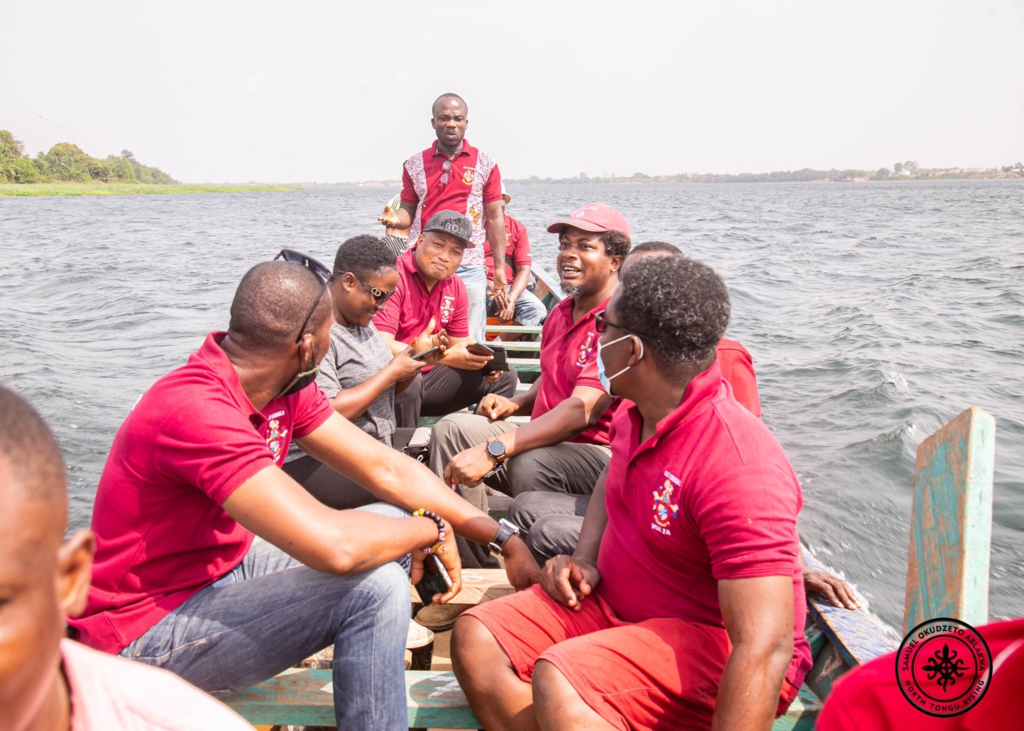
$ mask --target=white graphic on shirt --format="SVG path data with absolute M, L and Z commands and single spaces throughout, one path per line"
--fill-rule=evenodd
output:
M 454 313 L 454 301 L 455 297 L 451 295 L 444 295 L 442 304 L 440 310 L 440 324 L 442 328 L 447 326 L 451 319 Z
M 280 423 L 277 419 L 273 419 L 268 422 L 268 432 L 266 438 L 266 442 L 275 463 L 279 460 L 283 453 L 283 445 L 290 430 L 281 428 Z

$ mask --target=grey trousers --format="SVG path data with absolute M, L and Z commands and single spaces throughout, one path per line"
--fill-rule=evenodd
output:
M 600 445 L 566 442 L 528 451 L 508 459 L 504 467 L 486 481 L 490 486 L 513 497 L 532 492 L 555 493 L 566 495 L 588 495 L 592 493 L 595 482 L 610 460 L 610 449 Z M 429 467 L 442 479 L 444 470 L 456 454 L 512 430 L 515 426 L 504 421 L 492 421 L 483 416 L 465 413 L 454 413 L 439 421 L 432 430 Z M 486 547 L 456 538 L 463 564 L 468 568 L 498 568 L 498 561 L 489 554 Z M 488 508 L 486 485 L 471 488 L 456 484 L 458 494 L 485 513 Z
M 526 532 L 524 540 L 541 567 L 550 559 L 559 555 L 572 555 L 578 542 L 585 515 L 591 499 L 591 495 L 572 495 L 552 493 L 528 492 L 516 497 L 509 509 L 508 519 Z

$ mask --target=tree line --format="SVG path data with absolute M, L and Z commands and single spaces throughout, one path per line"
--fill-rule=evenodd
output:
M 119 156 L 110 155 L 103 159 L 94 158 L 70 142 L 61 142 L 53 145 L 47 153 L 39 152 L 35 159 L 25 154 L 24 144 L 6 130 L 0 130 L 0 183 L 17 183 L 88 182 L 111 183 L 174 184 L 178 182 L 158 168 L 144 165 L 136 160 L 131 151 L 123 150 Z

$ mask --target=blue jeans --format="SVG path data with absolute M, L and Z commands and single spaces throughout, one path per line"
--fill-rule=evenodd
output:
M 348 729 L 407 729 L 407 718 L 404 675 L 404 652 L 410 617 L 409 581 L 406 570 L 394 561 L 356 575 L 340 576 L 314 571 L 267 542 L 257 539 L 239 566 L 213 584 L 197 593 L 121 652 L 122 656 L 172 671 L 202 689 L 217 695 L 244 689 L 268 679 L 333 643 L 333 695 L 337 727 Z M 407 515 L 401 509 L 380 502 L 361 509 L 397 518 Z
M 486 311 L 487 301 L 486 294 L 487 284 L 485 267 L 466 268 L 460 265 L 456 272 L 467 288 L 469 300 L 469 337 L 477 342 L 484 343 L 486 339 Z

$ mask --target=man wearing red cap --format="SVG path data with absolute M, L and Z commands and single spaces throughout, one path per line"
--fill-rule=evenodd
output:
M 452 414 L 439 421 L 432 433 L 430 466 L 469 501 L 486 509 L 486 487 L 481 483 L 490 472 L 489 483 L 505 493 L 516 495 L 532 489 L 573 494 L 591 494 L 596 480 L 609 462 L 608 433 L 614 399 L 603 389 L 597 373 L 595 314 L 604 309 L 618 282 L 618 271 L 630 247 L 630 229 L 624 217 L 611 206 L 591 202 L 547 228 L 560 237 L 557 267 L 561 285 L 568 297 L 551 312 L 544 324 L 540 355 L 541 375 L 529 391 L 509 398 L 490 393 L 481 400 L 475 414 Z M 459 548 L 467 567 L 497 567 L 497 561 L 482 548 L 463 541 Z M 513 414 L 532 416 L 531 421 L 517 428 L 504 420 Z
M 468 107 L 462 97 L 450 93 L 439 96 L 432 106 L 431 124 L 438 140 L 428 149 L 409 158 L 403 166 L 401 205 L 395 210 L 389 205 L 378 219 L 388 228 L 409 229 L 408 240 L 414 243 L 423 231 L 423 225 L 441 210 L 453 210 L 469 218 L 473 226 L 472 247 L 467 250 L 456 273 L 464 283 L 469 297 L 469 334 L 477 343 L 485 340 L 487 284 L 483 245 L 488 240 L 495 265 L 494 287 L 498 301 L 504 306 L 507 287 L 505 268 L 506 237 L 502 209 L 500 173 L 494 159 L 471 145 L 464 139 L 468 123 Z

